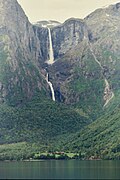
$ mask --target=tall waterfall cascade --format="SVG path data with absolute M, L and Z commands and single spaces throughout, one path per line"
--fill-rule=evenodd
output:
M 54 55 L 52 41 L 51 32 L 50 28 L 48 28 L 49 42 L 49 60 L 46 62 L 49 64 L 53 64 L 54 62 Z
M 48 30 L 49 45 L 49 60 L 45 61 L 49 64 L 52 65 L 54 62 L 54 55 L 52 42 L 51 31 L 49 27 L 46 26 L 48 25 L 42 25 L 43 28 L 47 28 Z M 55 101 L 56 99 L 55 98 L 55 94 L 54 90 L 53 85 L 49 80 L 49 75 L 47 72 L 46 78 L 45 78 L 50 88 L 52 96 L 52 100 Z
M 52 100 L 55 101 L 55 94 L 54 89 L 52 84 L 49 80 L 49 74 L 47 72 L 46 80 L 50 88 L 52 96 Z

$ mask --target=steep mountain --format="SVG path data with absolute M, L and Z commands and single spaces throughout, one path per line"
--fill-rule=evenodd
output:
M 75 107 L 80 107 L 86 111 L 92 113 L 94 117 L 103 109 L 110 106 L 110 102 L 115 100 L 117 104 L 115 96 L 119 96 L 119 71 L 120 73 L 119 64 L 119 45 L 120 47 L 119 38 L 119 29 L 120 7 L 120 3 L 114 4 L 116 5 L 111 5 L 107 8 L 103 9 L 99 9 L 94 12 L 88 16 L 84 20 L 76 19 L 69 19 L 63 24 L 59 26 L 55 27 L 51 29 L 55 62 L 52 67 L 48 68 L 51 81 L 53 83 L 57 99 L 67 104 L 71 104 Z
M 119 90 L 118 77 L 119 72 L 118 68 L 119 64 L 118 53 L 116 48 L 117 46 L 115 39 L 117 36 L 117 31 L 114 32 L 113 29 L 117 26 L 119 18 L 118 19 L 119 11 L 119 2 L 118 4 L 109 6 L 108 8 L 102 9 L 98 9 L 83 20 L 73 18 L 66 21 L 62 24 L 50 26 L 50 22 L 38 22 L 34 27 L 34 28 L 38 34 L 39 38 L 43 45 L 42 54 L 43 54 L 43 58 L 41 62 L 41 66 L 49 72 L 49 78 L 53 85 L 57 102 L 63 102 L 68 105 L 71 105 L 76 108 L 81 108 L 88 114 L 95 119 L 98 114 L 102 112 L 104 108 L 113 100 L 116 94 Z M 54 63 L 52 67 L 46 64 L 46 59 L 49 60 L 49 37 L 48 28 L 50 28 L 51 33 L 52 45 L 54 57 Z M 113 47 L 111 52 L 111 50 L 110 40 L 115 41 Z M 98 17 L 100 22 L 98 24 Z M 113 36 L 110 38 L 108 37 Z
M 103 9 L 99 9 L 94 12 L 88 16 L 84 19 L 88 32 L 88 47 L 91 52 L 93 58 L 99 66 L 101 70 L 102 76 L 105 81 L 107 80 L 106 87 L 103 94 L 105 105 L 104 103 L 105 114 L 99 118 L 94 122 L 84 128 L 80 131 L 73 135 L 68 136 L 61 140 L 61 137 L 58 137 L 57 142 L 56 148 L 61 149 L 65 151 L 72 151 L 76 152 L 81 151 L 81 152 L 85 158 L 89 158 L 92 156 L 96 158 L 111 159 L 120 159 L 119 136 L 119 126 L 120 120 L 119 106 L 120 102 L 119 97 L 120 97 L 119 92 L 119 86 L 120 88 L 119 80 L 120 64 L 119 66 L 120 61 L 119 56 L 119 45 L 120 47 L 119 38 L 120 38 L 119 33 L 120 6 L 120 2 L 114 5 L 111 5 L 107 8 Z
M 62 24 L 55 21 L 40 21 L 32 25 L 29 21 L 22 9 L 16 0 L 0 0 L 0 144 L 9 143 L 22 142 L 29 143 L 38 142 L 38 146 L 50 148 L 50 146 L 54 149 L 52 145 L 54 138 L 54 147 L 61 149 L 61 145 L 65 145 L 65 150 L 78 151 L 80 148 L 84 153 L 93 152 L 98 152 L 99 148 L 102 155 L 103 149 L 109 148 L 109 153 L 113 152 L 110 147 L 109 138 L 109 132 L 112 139 L 113 146 L 117 148 L 118 142 L 114 143 L 115 138 L 113 138 L 114 134 L 118 137 L 117 132 L 117 127 L 119 124 L 119 76 L 120 69 L 119 50 L 119 34 L 120 2 L 107 8 L 97 10 L 82 20 L 73 18 L 69 19 Z M 92 141 L 100 143 L 100 147 Z M 102 137 L 105 137 L 104 141 L 100 140 Z
M 53 149 L 57 149 L 65 151 L 72 151 L 76 152 L 81 151 L 83 155 L 87 158 L 91 156 L 98 157 L 105 159 L 119 159 L 120 155 L 119 142 L 119 103 L 120 105 L 119 96 L 119 76 L 120 68 L 119 49 L 120 44 L 119 41 L 120 35 L 119 37 L 120 2 L 114 5 L 111 5 L 107 8 L 99 9 L 92 13 L 83 20 L 77 19 L 69 19 L 64 24 L 51 28 L 52 39 L 55 61 L 53 65 L 47 68 L 50 78 L 50 80 L 53 84 L 57 101 L 63 102 L 68 105 L 72 105 L 76 110 L 83 109 L 91 117 L 96 119 L 97 116 L 101 116 L 97 120 L 76 133 L 64 136 L 58 136 L 54 141 Z
M 43 69 L 44 74 L 49 73 L 49 79 L 52 84 L 54 89 L 55 97 L 56 101 L 61 102 L 67 105 L 72 105 L 78 112 L 80 108 L 91 117 L 95 119 L 96 115 L 102 112 L 102 109 L 107 99 L 104 100 L 104 92 L 106 88 L 107 84 L 104 77 L 102 72 L 101 74 L 101 68 L 94 58 L 93 53 L 89 46 L 89 35 L 88 30 L 86 24 L 83 20 L 77 19 L 71 19 L 67 20 L 64 24 L 60 24 L 56 26 L 56 24 L 51 21 L 45 22 L 44 21 L 34 24 L 33 28 L 35 33 L 38 37 L 41 45 L 42 58 L 39 59 L 40 65 Z M 50 49 L 52 48 L 53 54 L 53 62 L 52 66 L 48 64 L 50 57 Z M 51 43 L 52 47 L 50 47 Z
M 71 107 L 66 107 L 65 105 L 53 102 L 51 98 L 51 90 L 52 84 L 47 76 L 47 71 L 43 67 L 44 63 L 46 67 L 45 61 L 48 60 L 50 55 L 49 52 L 50 45 L 49 44 L 48 29 L 38 26 L 38 23 L 36 26 L 31 24 L 20 6 L 16 0 L 0 0 L 0 68 L 0 143 L 6 143 L 26 141 L 32 142 L 41 141 L 41 143 L 47 143 L 51 137 L 63 134 L 74 132 L 80 129 L 91 121 L 85 113 L 81 110 L 77 111 Z M 55 24 L 59 22 L 50 21 L 49 24 Z

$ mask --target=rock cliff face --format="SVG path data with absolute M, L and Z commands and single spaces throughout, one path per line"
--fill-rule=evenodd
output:
M 53 28 L 52 31 L 53 46 L 55 59 L 62 57 L 66 52 L 73 48 L 77 45 L 82 41 L 83 41 L 85 33 L 85 25 L 83 21 L 79 19 L 70 19 L 66 21 L 65 22 L 65 23 L 59 26 Z
M 31 97 L 32 97 L 35 92 L 36 91 L 40 91 L 44 89 L 45 83 L 42 82 L 42 77 L 38 67 L 39 67 L 38 62 L 42 57 L 42 53 L 41 51 L 39 39 L 34 32 L 33 27 L 29 22 L 21 7 L 18 4 L 16 0 L 0 0 L 0 65 L 0 88 L 1 92 L 0 97 L 1 101 L 7 101 L 13 104 L 20 103 Z
M 33 29 L 36 36 L 37 38 L 38 36 L 39 41 L 39 45 L 40 49 L 39 49 L 41 53 L 41 57 L 39 58 L 39 62 L 42 64 L 44 64 L 47 59 L 48 59 L 49 53 L 48 54 L 49 50 L 49 46 L 48 35 L 48 30 L 49 29 L 40 27 L 37 25 L 35 26 L 34 24 Z

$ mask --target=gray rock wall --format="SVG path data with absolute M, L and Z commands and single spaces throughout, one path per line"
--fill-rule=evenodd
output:
M 53 45 L 55 59 L 56 59 L 63 56 L 67 51 L 73 48 L 81 42 L 84 38 L 84 30 L 85 26 L 83 21 L 75 19 L 70 19 L 68 20 L 63 24 L 52 29 L 52 33 Z

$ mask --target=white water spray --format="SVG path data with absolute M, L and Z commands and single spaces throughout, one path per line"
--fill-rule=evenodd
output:
M 52 41 L 51 32 L 50 28 L 48 28 L 49 40 L 49 47 L 50 45 L 49 50 L 49 60 L 46 62 L 49 64 L 53 64 L 54 62 L 54 57 L 53 48 Z
M 49 76 L 47 72 L 46 80 L 50 88 L 52 95 L 52 100 L 55 101 L 55 94 L 54 89 L 52 84 L 49 80 Z

